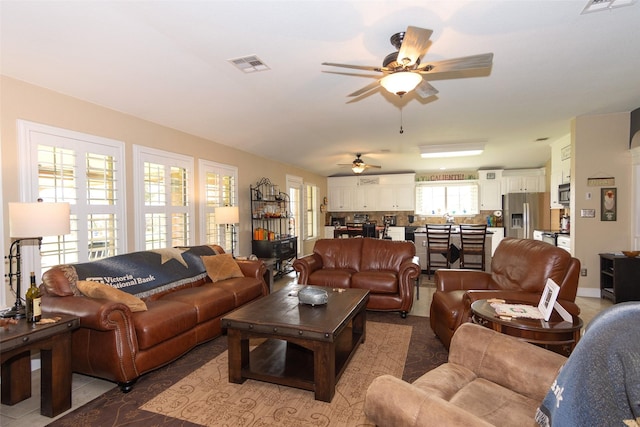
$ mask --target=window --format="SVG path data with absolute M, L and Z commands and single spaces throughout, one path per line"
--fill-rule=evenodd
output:
M 186 246 L 192 244 L 194 231 L 191 222 L 194 217 L 191 190 L 193 186 L 193 161 L 191 157 L 140 146 L 134 144 L 134 162 L 135 194 L 137 218 L 136 237 L 136 246 L 138 250 L 147 250 L 178 246 Z
M 45 202 L 69 202 L 71 212 L 71 233 L 65 236 L 48 236 L 43 238 L 40 254 L 40 268 L 45 269 L 58 264 L 82 262 L 114 255 L 125 251 L 124 185 L 123 143 L 122 142 L 24 121 L 19 121 L 19 131 L 21 164 L 27 165 L 21 178 L 27 191 L 21 198 L 25 201 L 34 201 L 40 198 Z
M 297 176 L 287 175 L 286 177 L 286 181 L 290 202 L 291 217 L 289 221 L 289 233 L 297 237 L 297 241 L 298 255 L 303 251 L 303 239 L 302 222 L 304 217 L 303 192 L 303 182 L 302 178 Z
M 232 235 L 232 228 L 217 224 L 215 220 L 215 208 L 222 206 L 238 206 L 238 190 L 236 185 L 238 172 L 236 167 L 225 165 L 203 160 L 199 160 L 200 180 L 200 192 L 203 203 L 200 204 L 202 223 L 201 228 L 201 241 L 207 244 L 218 244 L 230 252 Z
M 317 237 L 317 221 L 317 200 L 318 188 L 314 185 L 307 184 L 306 187 L 305 214 L 305 238 L 309 239 Z
M 419 215 L 436 216 L 441 216 L 445 214 L 462 216 L 469 215 L 475 215 L 479 213 L 478 198 L 478 186 L 477 182 L 451 183 L 443 183 L 418 183 L 416 186 L 416 209 L 415 213 Z

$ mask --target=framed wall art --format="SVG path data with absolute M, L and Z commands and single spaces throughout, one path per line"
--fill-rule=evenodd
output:
M 601 221 L 617 221 L 617 188 L 601 188 Z

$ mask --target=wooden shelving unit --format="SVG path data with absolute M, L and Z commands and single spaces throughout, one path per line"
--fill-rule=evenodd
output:
M 601 298 L 605 298 L 610 300 L 614 303 L 618 303 L 628 301 L 640 301 L 640 257 L 632 258 L 622 255 L 618 255 L 610 253 L 603 253 L 598 255 L 600 256 L 600 282 Z

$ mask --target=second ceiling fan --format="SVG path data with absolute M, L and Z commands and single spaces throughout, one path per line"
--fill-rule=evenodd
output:
M 370 168 L 375 168 L 379 169 L 382 166 L 369 164 L 364 162 L 361 158 L 362 153 L 357 153 L 355 158 L 351 164 L 339 164 L 339 166 L 349 166 L 355 174 L 361 174 L 365 169 Z
M 439 92 L 426 79 L 431 75 L 476 69 L 489 69 L 492 65 L 493 53 L 488 53 L 440 61 L 421 63 L 421 58 L 426 52 L 432 30 L 409 26 L 406 31 L 394 34 L 390 39 L 391 44 L 399 50 L 386 56 L 381 67 L 344 64 L 337 63 L 323 62 L 322 65 L 381 72 L 384 76 L 372 83 L 348 95 L 353 97 L 362 95 L 381 86 L 390 92 L 401 96 L 413 90 L 421 97 L 426 98 Z

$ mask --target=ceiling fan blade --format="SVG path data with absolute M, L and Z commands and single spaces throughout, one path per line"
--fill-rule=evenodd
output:
M 348 95 L 350 97 L 355 97 L 363 94 L 379 87 L 380 86 L 380 82 L 381 81 L 377 80 L 370 84 Z
M 415 92 L 422 98 L 427 98 L 431 96 L 435 95 L 440 92 L 427 81 L 424 78 L 421 83 L 415 88 Z
M 482 54 L 445 60 L 420 64 L 422 65 L 416 70 L 422 74 L 431 74 L 445 72 L 457 71 L 484 68 L 488 68 L 492 66 L 493 53 L 485 53 L 487 54 Z
M 323 62 L 322 65 L 332 66 L 346 68 L 363 70 L 372 71 L 376 71 L 380 72 L 385 71 L 389 71 L 384 67 L 363 66 L 346 64 L 335 63 Z
M 366 164 L 363 166 L 366 168 L 378 168 L 378 169 L 382 167 L 378 165 L 374 165 Z
M 411 66 L 416 63 L 417 60 L 425 54 L 428 45 L 432 30 L 425 29 L 417 27 L 409 26 L 406 31 L 398 54 L 398 63 L 404 64 L 406 66 Z

